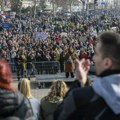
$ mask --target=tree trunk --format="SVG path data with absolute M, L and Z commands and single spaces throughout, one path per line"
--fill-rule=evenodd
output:
M 53 2 L 53 14 L 55 17 L 55 0 L 51 1 Z
M 72 2 L 73 1 L 69 0 L 70 12 L 71 14 L 72 12 Z
M 1 7 L 1 11 L 5 11 L 4 10 L 3 0 L 0 1 Z
M 33 16 L 35 19 L 36 15 L 36 2 L 38 1 L 34 0 L 34 14 Z

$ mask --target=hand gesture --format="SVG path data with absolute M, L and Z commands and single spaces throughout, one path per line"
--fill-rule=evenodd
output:
M 80 62 L 77 58 L 77 60 L 75 60 L 76 74 L 76 79 L 80 81 L 83 85 L 85 85 L 87 81 L 87 75 L 90 68 L 90 61 L 88 60 L 82 59 Z

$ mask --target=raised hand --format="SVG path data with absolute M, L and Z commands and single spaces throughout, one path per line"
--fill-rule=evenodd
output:
M 80 81 L 83 85 L 85 85 L 87 81 L 87 75 L 90 68 L 90 61 L 88 60 L 82 59 L 80 62 L 77 58 L 77 60 L 75 60 L 76 74 L 76 79 Z

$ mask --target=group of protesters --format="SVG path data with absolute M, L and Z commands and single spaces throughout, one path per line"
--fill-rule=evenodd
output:
M 21 21 L 16 17 L 11 19 L 9 18 L 0 18 L 1 23 L 8 23 L 12 24 L 12 28 L 7 29 L 1 28 L 0 37 L 0 109 L 0 120 L 27 120 L 25 119 L 34 120 L 101 120 L 120 120 L 120 92 L 119 94 L 120 88 L 119 89 L 120 82 L 119 78 L 120 70 L 119 66 L 120 64 L 120 56 L 118 52 L 120 49 L 120 35 L 114 32 L 119 32 L 120 23 L 118 18 L 109 19 L 103 18 L 98 18 L 86 20 L 79 15 L 65 16 L 61 16 L 61 15 L 54 17 L 50 14 L 42 14 L 42 15 L 34 19 L 32 17 L 23 15 Z M 30 82 L 26 77 L 30 78 L 30 74 L 36 74 L 36 70 L 41 73 L 43 72 L 41 67 L 37 67 L 42 61 L 46 61 L 50 64 L 54 61 L 60 62 L 60 71 L 65 73 L 65 77 L 69 79 L 69 73 L 72 78 L 76 77 L 76 79 L 71 87 L 68 89 L 67 85 L 62 81 L 55 81 L 52 85 L 50 91 L 47 96 L 38 101 L 32 94 L 30 90 Z M 15 64 L 17 75 L 20 82 L 17 90 L 11 85 L 13 81 L 12 74 L 8 62 L 10 65 Z M 92 83 L 90 83 L 87 75 L 91 64 L 95 64 L 96 73 L 99 78 Z M 104 31 L 110 30 L 113 26 L 116 31 L 112 32 L 106 32 Z M 104 32 L 99 37 L 96 37 L 102 32 Z M 73 73 L 76 68 L 76 74 Z
M 118 51 L 120 51 L 120 36 L 118 33 L 110 32 L 103 32 L 98 38 L 95 49 L 94 62 L 95 62 L 96 74 L 99 77 L 95 79 L 91 84 L 88 79 L 88 73 L 90 66 L 90 60 L 86 59 L 79 60 L 78 58 L 75 59 L 76 73 L 76 79 L 70 88 L 68 88 L 65 82 L 57 80 L 53 82 L 48 95 L 44 96 L 41 100 L 37 100 L 34 96 L 32 96 L 30 85 L 30 81 L 26 78 L 22 78 L 18 85 L 18 89 L 15 89 L 11 82 L 13 82 L 12 73 L 9 65 L 7 61 L 3 59 L 0 60 L 0 108 L 1 106 L 0 113 L 0 120 L 57 120 L 96 120 L 94 119 L 101 120 L 120 120 L 120 95 L 119 97 L 120 91 L 120 55 Z M 70 56 L 72 54 L 70 50 L 69 52 Z M 70 60 L 69 61 L 71 64 Z
M 12 24 L 12 28 L 6 29 L 3 28 L 0 33 L 1 38 L 0 39 L 0 56 L 1 58 L 5 58 L 11 65 L 11 63 L 15 64 L 15 68 L 18 76 L 18 79 L 23 76 L 25 75 L 36 74 L 35 70 L 38 73 L 43 73 L 42 67 L 41 69 L 35 65 L 35 62 L 50 61 L 56 61 L 60 63 L 60 71 L 62 72 L 66 71 L 66 77 L 67 79 L 69 75 L 69 71 L 71 73 L 71 77 L 74 77 L 73 73 L 74 71 L 74 66 L 73 61 L 76 57 L 80 59 L 84 58 L 89 59 L 92 61 L 92 57 L 94 54 L 94 47 L 96 42 L 96 38 L 99 33 L 103 31 L 110 30 L 111 27 L 118 26 L 118 30 L 119 28 L 119 19 L 105 19 L 100 21 L 97 17 L 94 21 L 94 19 L 90 19 L 90 21 L 85 20 L 79 15 L 72 15 L 71 17 L 61 15 L 54 17 L 50 14 L 42 14 L 42 15 L 34 19 L 29 16 L 27 16 L 23 15 L 21 21 L 20 19 L 16 17 L 11 19 L 9 18 L 3 19 L 5 18 L 1 18 L 1 23 L 5 23 L 6 22 Z M 58 72 L 58 70 L 55 71 Z M 32 71 L 30 72 L 27 71 Z

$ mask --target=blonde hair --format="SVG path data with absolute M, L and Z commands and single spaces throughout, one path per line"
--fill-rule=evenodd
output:
M 22 78 L 21 82 L 20 83 L 20 92 L 26 96 L 28 98 L 32 97 L 30 85 L 30 81 L 26 78 Z
M 66 94 L 66 93 L 68 90 L 68 88 L 65 82 L 63 81 L 56 81 L 52 83 L 50 91 L 48 94 L 48 96 L 46 98 L 51 101 L 53 101 L 57 98 L 59 98 L 63 99 L 63 98 Z

